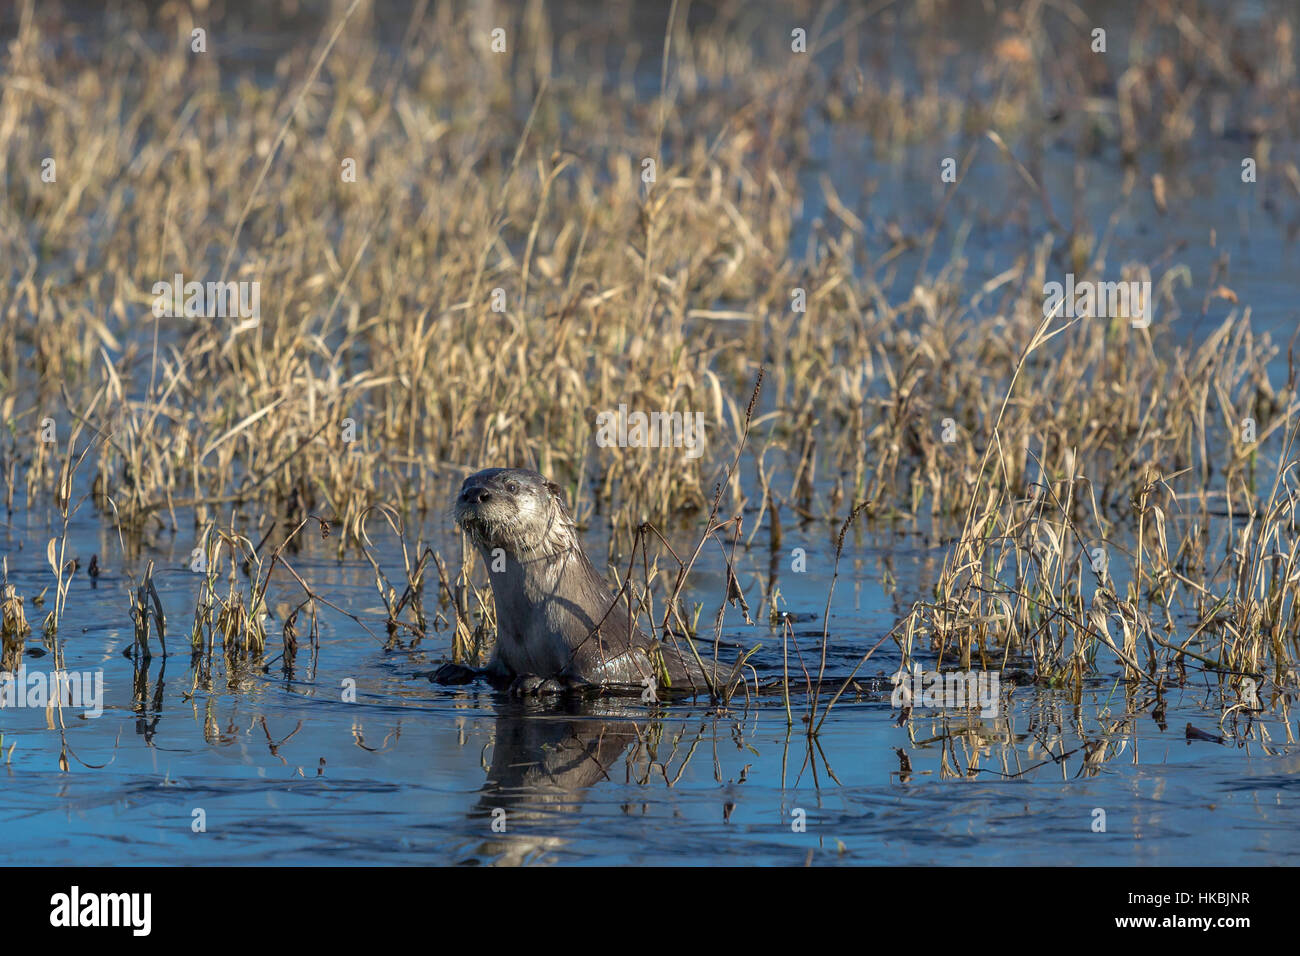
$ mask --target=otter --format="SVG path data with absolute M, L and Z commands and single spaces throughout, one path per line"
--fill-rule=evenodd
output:
M 498 628 L 495 649 L 487 668 L 477 669 L 449 662 L 436 671 L 431 680 L 443 684 L 463 684 L 481 678 L 517 697 L 590 689 L 641 691 L 648 686 L 677 692 L 711 690 L 717 685 L 716 672 L 688 652 L 654 642 L 630 621 L 626 603 L 618 599 L 584 552 L 573 517 L 566 506 L 559 486 L 533 470 L 491 467 L 466 477 L 454 502 L 454 518 L 481 555 L 490 572 Z

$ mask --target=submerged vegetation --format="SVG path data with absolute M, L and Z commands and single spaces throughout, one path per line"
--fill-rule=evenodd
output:
M 8 509 L 55 508 L 48 631 L 57 631 L 72 559 L 65 546 L 69 513 L 93 507 L 130 543 L 163 531 L 194 535 L 201 571 L 189 644 L 197 659 L 263 657 L 271 575 L 294 594 L 279 635 L 286 667 L 330 600 L 287 559 L 304 528 L 336 529 L 338 556 L 373 566 L 388 644 L 447 632 L 455 659 L 481 659 L 492 639 L 492 604 L 460 555 L 437 555 L 415 531 L 466 471 L 497 464 L 531 465 L 556 480 L 585 524 L 607 523 L 628 603 L 663 640 L 693 635 L 702 653 L 717 653 L 727 606 L 772 623 L 785 674 L 811 691 L 810 731 L 856 677 L 821 686 L 832 622 L 796 667 L 775 572 L 751 609 L 732 565 L 736 549 L 767 547 L 785 563 L 792 527 L 819 528 L 838 545 L 886 527 L 918 529 L 946 548 L 942 569 L 888 635 L 909 660 L 1021 672 L 1079 695 L 1087 678 L 1117 674 L 1155 701 L 1190 668 L 1207 671 L 1243 710 L 1286 709 L 1296 694 L 1300 639 L 1296 442 L 1300 419 L 1292 350 L 1254 323 L 1249 288 L 1228 286 L 1227 265 L 1194 275 L 1174 249 L 1154 261 L 1116 261 L 1115 223 L 1139 204 L 1153 218 L 1197 195 L 1174 161 L 1206 129 L 1258 163 L 1258 180 L 1245 187 L 1235 165 L 1219 172 L 1260 215 L 1295 218 L 1300 171 L 1274 143 L 1295 143 L 1294 42 L 1287 19 L 1244 34 L 1206 4 L 1144 4 L 1122 55 L 1096 56 L 1083 17 L 1036 3 L 999 5 L 980 70 L 954 92 L 931 45 L 956 3 L 855 6 L 836 19 L 795 3 L 775 28 L 759 30 L 740 4 L 722 4 L 712 19 L 675 18 L 658 52 L 625 42 L 627 23 L 556 34 L 540 3 L 502 14 L 508 49 L 492 52 L 489 23 L 468 8 L 414 4 L 406 28 L 386 39 L 370 3 L 348 3 L 318 42 L 266 64 L 260 81 L 191 46 L 196 22 L 181 4 L 107 15 L 127 43 L 80 45 L 75 31 L 22 2 L 0 68 L 0 387 L 0 489 Z M 903 221 L 872 212 L 878 178 L 851 202 L 837 193 L 815 142 L 831 125 L 863 144 L 864 179 L 896 163 L 926 168 L 925 214 Z M 617 407 L 704 414 L 705 454 L 598 447 L 596 416 Z M 1155 318 L 1145 327 L 1126 315 L 1073 317 L 1044 307 L 1046 285 L 1064 275 L 1148 282 Z M 258 315 L 155 315 L 156 284 L 183 281 L 258 283 Z M 729 557 L 714 622 L 682 604 L 693 556 L 674 554 L 665 533 L 685 522 Z M 1060 212 L 1085 191 L 1084 161 L 1113 155 L 1115 216 L 1104 227 Z M 164 620 L 151 570 L 131 586 L 137 655 L 185 628 Z M 923 68 L 912 85 L 862 72 L 869 36 L 906 44 Z M 970 224 L 1009 223 L 1016 255 L 989 277 L 966 244 Z M 402 568 L 388 571 L 370 549 L 365 525 L 382 518 L 402 543 Z M 5 651 L 28 630 L 23 602 L 5 578 L 2 597 Z M 966 180 L 985 169 L 1009 170 L 1021 191 L 989 202 Z M 1180 329 L 1191 298 L 1219 324 L 1199 341 Z M 1049 195 L 1045 167 L 1074 164 L 1074 196 Z M 637 87 L 646 62 L 659 63 L 657 89 Z M 792 52 L 789 27 L 807 28 L 807 52 Z M 740 661 L 721 699 L 743 692 Z M 213 52 L 235 38 L 208 34 Z

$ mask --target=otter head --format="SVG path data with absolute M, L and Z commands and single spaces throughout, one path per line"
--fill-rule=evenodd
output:
M 490 468 L 471 475 L 465 479 L 455 501 L 454 512 L 455 521 L 470 537 L 475 545 L 486 552 L 498 548 L 517 555 L 550 554 L 566 550 L 576 544 L 575 526 L 563 502 L 560 487 L 538 473 L 527 469 Z

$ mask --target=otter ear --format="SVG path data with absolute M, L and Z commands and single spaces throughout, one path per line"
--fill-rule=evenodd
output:
M 558 498 L 562 501 L 563 499 L 561 487 L 556 483 L 547 479 L 545 486 L 550 494 Z

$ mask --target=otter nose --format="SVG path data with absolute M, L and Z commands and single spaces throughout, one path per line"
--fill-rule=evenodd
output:
M 461 498 L 463 502 L 470 504 L 486 502 L 491 498 L 491 494 L 489 490 L 481 486 L 476 486 L 465 489 L 461 494 Z

